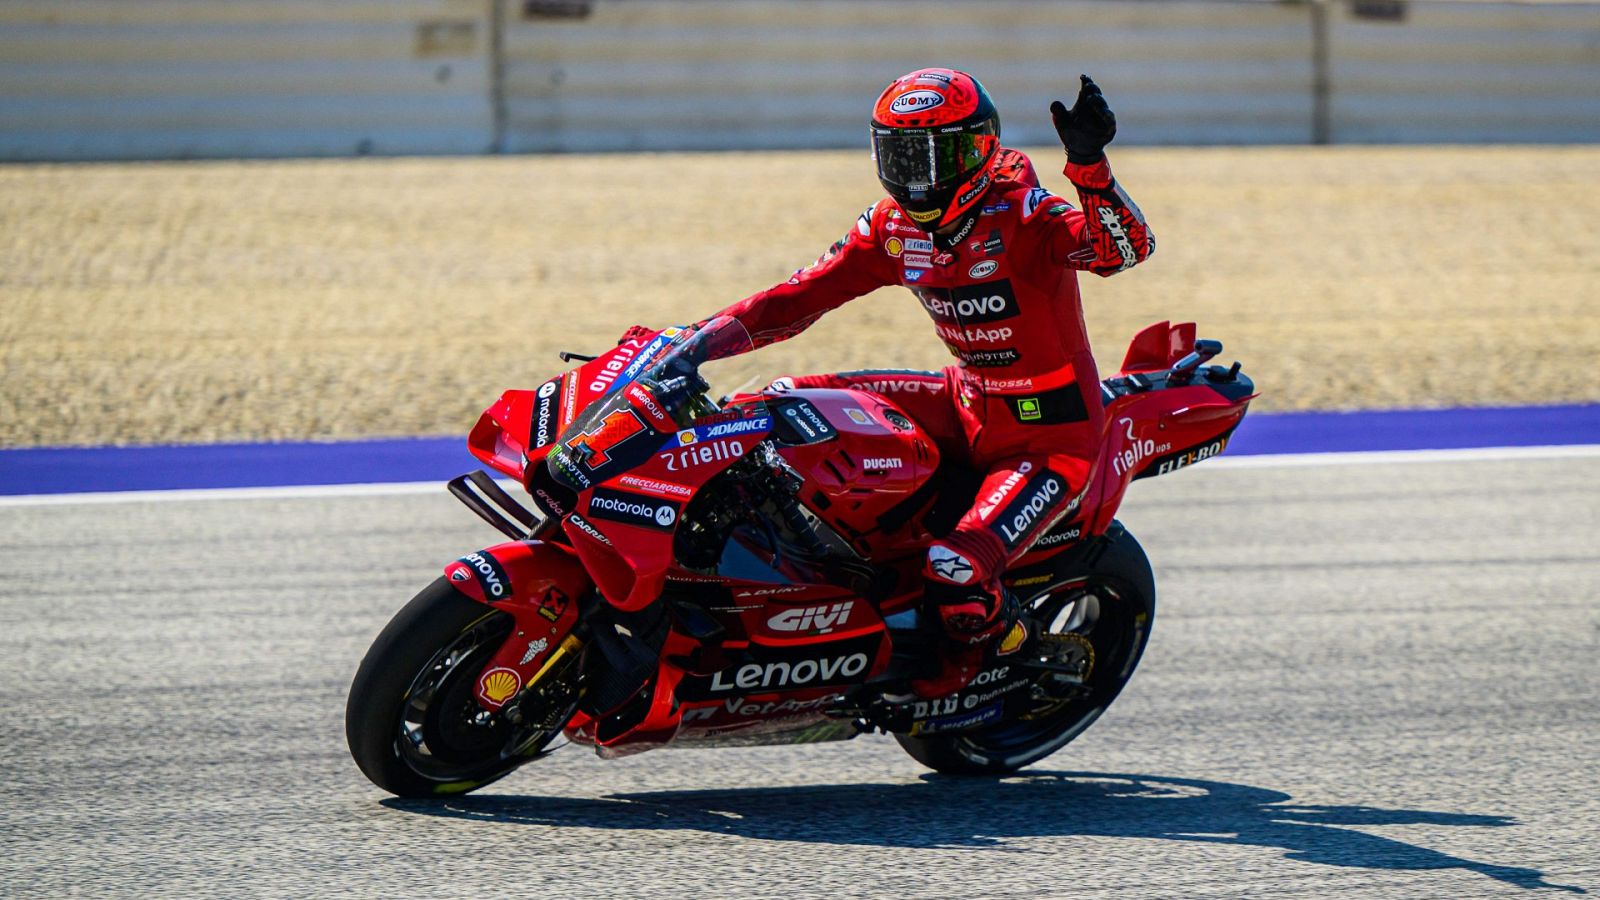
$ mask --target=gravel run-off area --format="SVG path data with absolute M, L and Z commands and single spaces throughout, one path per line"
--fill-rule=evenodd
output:
M 828 247 L 879 194 L 866 151 L 200 162 L 0 166 L 0 447 L 462 434 L 497 395 L 562 369 L 555 351 L 602 349 L 629 324 L 689 322 L 786 277 Z M 1592 377 L 1600 336 L 1600 147 L 1117 148 L 1112 165 L 1158 234 L 1158 253 L 1145 265 L 1106 281 L 1084 275 L 1086 313 L 1103 367 L 1113 370 L 1133 332 L 1153 320 L 1195 320 L 1258 380 L 1261 410 L 1527 404 L 1600 401 L 1600 380 Z M 950 360 L 913 297 L 894 287 L 855 301 L 791 342 L 723 365 L 715 380 L 725 389 L 779 374 L 873 367 L 939 368 Z M 1033 151 L 1047 185 L 1070 195 L 1056 149 Z

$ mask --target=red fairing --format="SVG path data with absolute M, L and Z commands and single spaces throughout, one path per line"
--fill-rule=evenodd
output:
M 929 437 L 894 405 L 881 396 L 858 390 L 806 390 L 793 395 L 769 394 L 765 398 L 780 418 L 788 411 L 785 403 L 803 403 L 816 411 L 838 434 L 838 439 L 783 447 L 780 453 L 806 481 L 798 494 L 813 511 L 865 556 L 882 556 L 900 549 L 920 549 L 927 535 L 904 527 L 885 532 L 880 518 L 920 489 L 939 467 L 941 453 Z
M 1198 380 L 1188 386 L 1120 396 L 1108 404 L 1104 442 L 1100 463 L 1085 506 L 1091 533 L 1101 533 L 1109 526 L 1132 479 L 1168 473 L 1222 453 L 1254 395 L 1231 400 Z M 1131 342 L 1119 376 L 1163 371 L 1195 349 L 1195 323 L 1173 324 L 1163 321 L 1144 328 Z
M 1165 370 L 1192 351 L 1196 338 L 1196 323 L 1182 323 L 1174 325 L 1165 320 L 1151 325 L 1140 331 L 1131 341 L 1119 374 L 1141 373 Z
M 555 440 L 589 403 L 610 391 L 623 377 L 634 378 L 665 351 L 669 341 L 682 331 L 674 326 L 657 332 L 636 327 L 628 331 L 615 347 L 570 373 L 550 379 L 534 391 L 518 390 L 505 391 L 498 402 L 484 412 L 469 434 L 468 445 L 473 455 L 494 469 L 525 483 L 526 468 L 542 461 Z
M 542 541 L 522 541 L 497 545 L 460 558 L 444 568 L 451 587 L 471 598 L 511 614 L 515 620 L 515 630 L 481 672 L 476 685 L 476 697 L 487 709 L 498 709 L 530 682 L 576 625 L 579 615 L 578 600 L 593 587 L 587 571 L 570 548 Z
M 677 742 L 706 743 L 839 724 L 823 715 L 829 698 L 837 697 L 841 685 L 858 683 L 887 669 L 891 651 L 882 614 L 870 603 L 832 585 L 779 585 L 720 581 L 728 587 L 735 606 L 734 614 L 721 617 L 730 632 L 719 654 L 705 659 L 703 667 L 692 671 L 664 661 L 689 658 L 705 650 L 695 640 L 671 631 L 663 648 L 654 703 L 637 727 L 604 741 L 598 740 L 595 721 L 580 712 L 568 725 L 568 737 L 575 742 L 596 745 L 605 757 L 616 758 Z M 730 664 L 727 654 L 741 654 L 742 664 Z
M 540 402 L 538 391 L 512 390 L 504 392 L 499 400 L 481 415 L 468 436 L 468 447 L 475 457 L 500 472 L 521 480 L 525 461 L 530 448 L 530 424 L 534 418 L 533 408 Z M 547 395 L 553 392 L 550 385 L 559 385 L 559 377 L 541 388 Z M 546 396 L 543 408 L 548 409 L 550 404 Z
M 577 512 L 562 523 L 567 537 L 595 578 L 603 597 L 625 612 L 640 609 L 657 599 L 673 560 L 673 535 L 694 491 L 755 447 L 771 431 L 770 417 L 756 406 L 697 421 L 688 428 L 677 430 L 648 460 L 581 493 L 576 503 Z

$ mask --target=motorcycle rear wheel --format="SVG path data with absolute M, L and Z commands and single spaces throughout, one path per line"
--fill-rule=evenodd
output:
M 1131 677 L 1147 643 L 1155 612 L 1154 576 L 1145 553 L 1131 534 L 1115 523 L 1107 535 L 1109 544 L 1088 572 L 1070 574 L 1024 602 L 1032 616 L 1055 625 L 1046 633 L 1078 635 L 1092 646 L 1092 668 L 1082 688 L 1071 699 L 1045 704 L 1028 717 L 969 732 L 927 737 L 896 734 L 896 740 L 915 759 L 940 773 L 964 775 L 998 775 L 1015 771 L 1057 752 L 1084 731 L 1105 711 Z
M 360 769 L 375 785 L 401 797 L 434 797 L 464 793 L 494 782 L 539 755 L 558 735 L 572 708 L 524 718 L 523 724 L 515 724 L 502 713 L 484 710 L 473 695 L 478 675 L 514 629 L 513 617 L 462 595 L 441 577 L 420 592 L 390 621 L 367 652 L 352 683 L 346 711 L 346 735 L 350 751 Z

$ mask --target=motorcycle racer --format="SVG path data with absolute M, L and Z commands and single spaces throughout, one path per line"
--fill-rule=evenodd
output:
M 924 68 L 894 80 L 875 104 L 870 131 L 879 179 L 888 195 L 865 210 L 850 231 L 810 266 L 718 313 L 744 323 L 757 347 L 790 338 L 842 303 L 893 283 L 910 287 L 958 363 L 940 372 L 854 372 L 778 379 L 773 386 L 865 388 L 887 394 L 932 435 L 945 456 L 985 473 L 976 501 L 951 532 L 929 547 L 924 572 L 926 604 L 942 625 L 946 643 L 938 674 L 911 682 L 916 695 L 941 697 L 965 686 L 980 668 L 985 650 L 1010 624 L 999 579 L 1003 570 L 1056 522 L 1074 512 L 1088 483 L 1102 428 L 1099 380 L 1083 320 L 1076 271 L 1109 276 L 1136 265 L 1153 253 L 1154 240 L 1139 209 L 1113 178 L 1103 150 L 1116 134 L 1115 118 L 1099 87 L 1085 74 L 1074 107 L 1052 103 L 1052 118 L 1068 155 L 1064 173 L 1076 190 L 1078 207 L 1041 186 L 1026 155 L 1001 147 L 999 115 L 985 88 L 969 74 L 948 68 Z M 1015 649 L 1023 635 L 1007 633 L 997 650 Z

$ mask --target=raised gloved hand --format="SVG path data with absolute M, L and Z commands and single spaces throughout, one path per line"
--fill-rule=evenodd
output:
M 629 327 L 617 341 L 617 345 L 619 346 L 631 340 L 638 340 L 642 341 L 656 334 L 660 330 L 637 324 Z
M 1060 100 L 1053 101 L 1050 108 L 1056 130 L 1066 149 L 1069 162 L 1082 165 L 1093 164 L 1103 159 L 1103 148 L 1113 140 L 1116 132 L 1116 119 L 1098 85 L 1086 74 L 1081 76 L 1081 89 L 1073 107 L 1069 111 Z

